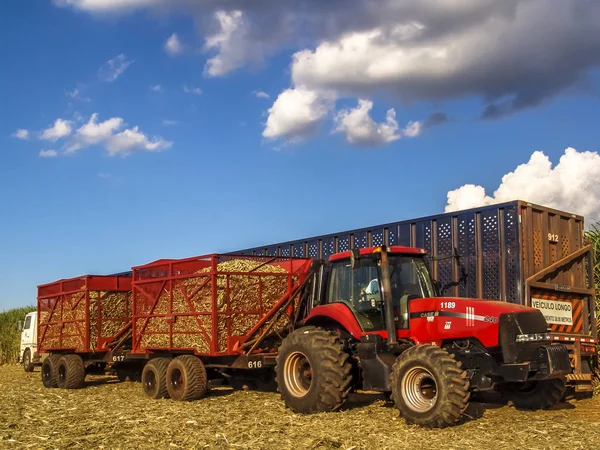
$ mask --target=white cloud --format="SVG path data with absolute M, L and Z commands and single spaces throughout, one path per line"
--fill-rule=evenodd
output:
M 386 121 L 378 124 L 370 117 L 369 113 L 373 106 L 372 101 L 360 99 L 355 109 L 344 109 L 338 112 L 335 117 L 336 127 L 333 132 L 340 132 L 345 134 L 347 142 L 351 144 L 368 147 L 375 147 L 385 145 L 403 137 L 398 132 L 398 124 L 394 109 L 387 110 Z
M 145 134 L 136 125 L 132 128 L 119 131 L 125 126 L 124 119 L 117 117 L 111 118 L 102 122 L 98 122 L 98 114 L 94 113 L 86 124 L 77 129 L 70 143 L 64 147 L 67 153 L 72 152 L 94 145 L 101 145 L 108 151 L 109 155 L 114 156 L 118 154 L 125 155 L 129 154 L 136 150 L 142 150 L 156 152 L 164 150 L 172 146 L 172 142 L 166 140 L 161 137 L 149 137 Z
M 155 92 L 160 92 L 160 93 L 164 92 L 164 91 L 163 87 L 159 84 L 153 86 L 151 86 L 151 90 Z
M 40 139 L 47 140 L 54 142 L 61 138 L 69 136 L 72 132 L 71 121 L 58 118 L 53 125 L 46 129 L 41 132 Z
M 21 140 L 28 140 L 29 138 L 29 131 L 25 129 L 18 129 L 10 136 Z
M 46 150 L 41 150 L 39 154 L 40 157 L 48 158 L 49 157 L 56 157 L 57 155 L 57 151 L 53 149 L 50 149 Z
M 334 100 L 332 96 L 319 94 L 316 92 L 300 88 L 296 88 L 286 90 L 280 94 L 268 111 L 269 113 L 263 135 L 266 138 L 283 138 L 287 140 L 295 141 L 300 140 L 313 134 L 317 129 L 319 124 L 327 115 L 333 106 Z
M 149 138 L 143 133 L 138 130 L 140 129 L 136 126 L 131 129 L 127 129 L 110 137 L 106 143 L 106 148 L 111 156 L 119 154 L 126 155 L 135 150 L 143 150 L 155 152 L 159 152 L 172 146 L 172 142 L 163 139 L 159 137 Z
M 189 85 L 185 84 L 183 87 L 183 90 L 184 92 L 189 94 L 200 95 L 203 93 L 202 89 L 193 85 Z
M 164 49 L 169 55 L 173 56 L 177 56 L 183 52 L 184 48 L 177 34 L 173 33 L 166 41 L 164 45 Z
M 128 60 L 123 53 L 118 55 L 100 67 L 98 74 L 101 80 L 107 82 L 112 82 L 116 80 L 135 60 Z
M 163 119 L 162 124 L 165 126 L 173 126 L 179 124 L 179 123 L 177 120 Z
M 270 95 L 263 91 L 259 91 L 261 90 L 257 91 L 253 91 L 254 95 L 258 98 L 270 98 Z
M 70 6 L 82 10 L 99 13 L 123 10 L 129 10 L 137 8 L 148 7 L 158 5 L 165 2 L 165 0 L 52 0 L 56 5 L 62 7 Z
M 552 167 L 552 162 L 543 152 L 537 151 L 532 154 L 528 162 L 520 165 L 513 171 L 503 176 L 500 185 L 491 196 L 487 195 L 483 187 L 469 184 L 447 193 L 448 201 L 445 211 L 451 211 L 519 199 L 583 215 L 593 220 L 600 220 L 600 155 L 596 152 L 587 151 L 579 152 L 573 148 L 567 148 L 556 166 Z
M 243 40 L 245 33 L 245 25 L 243 19 L 243 15 L 241 11 L 237 10 L 232 12 L 218 11 L 214 14 L 215 19 L 218 23 L 218 31 L 213 34 L 206 37 L 205 46 L 207 50 L 214 49 L 218 51 L 217 55 L 207 61 L 205 68 L 205 72 L 211 76 L 220 76 L 240 66 L 244 61 L 244 56 L 243 47 L 236 44 Z
M 88 146 L 98 144 L 106 141 L 112 136 L 114 132 L 121 128 L 124 124 L 123 119 L 118 117 L 107 119 L 106 121 L 97 123 L 98 113 L 93 113 L 88 122 L 79 128 L 76 132 L 71 143 L 66 147 L 67 152 L 72 152 Z
M 408 137 L 416 137 L 420 135 L 422 131 L 423 127 L 422 123 L 419 121 L 410 121 L 407 125 L 402 131 L 403 136 Z

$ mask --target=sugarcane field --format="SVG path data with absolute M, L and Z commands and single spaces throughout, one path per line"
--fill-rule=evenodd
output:
M 236 449 L 297 450 L 472 449 L 600 449 L 600 70 L 600 2 L 580 0 L 330 0 L 326 1 L 236 0 L 6 0 L 0 3 L 0 366 L 0 449 Z

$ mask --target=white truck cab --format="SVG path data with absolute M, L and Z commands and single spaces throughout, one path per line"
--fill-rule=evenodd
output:
M 20 361 L 23 365 L 25 371 L 29 372 L 33 371 L 34 367 L 40 363 L 40 356 L 37 352 L 37 311 L 26 314 L 21 335 L 21 340 L 19 358 Z

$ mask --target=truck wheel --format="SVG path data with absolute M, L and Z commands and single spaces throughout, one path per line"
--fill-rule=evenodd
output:
M 41 372 L 43 385 L 47 388 L 57 388 L 57 369 L 58 363 L 62 356 L 54 354 L 50 354 L 44 359 Z
M 528 382 L 524 383 L 509 383 L 500 386 L 500 390 L 506 400 L 510 401 L 515 408 L 519 409 L 530 410 L 549 409 L 560 401 L 566 388 L 565 379 L 554 379 Z
M 351 388 L 351 366 L 348 361 L 349 355 L 344 350 L 344 346 L 336 334 L 316 327 L 306 327 L 294 331 L 284 339 L 278 353 L 276 369 L 276 380 L 279 392 L 286 406 L 296 412 L 303 413 L 311 413 L 337 410 L 343 405 Z
M 169 398 L 166 383 L 166 375 L 168 366 L 171 360 L 169 358 L 159 357 L 151 360 L 145 365 L 142 374 L 142 387 L 145 394 L 149 397 L 154 399 Z
M 208 389 L 207 373 L 203 363 L 198 357 L 191 355 L 182 355 L 172 360 L 167 369 L 166 380 L 167 390 L 169 395 L 173 400 L 182 401 L 192 401 L 204 397 Z
M 33 372 L 35 366 L 31 363 L 31 353 L 30 349 L 26 349 L 23 356 L 23 367 L 25 372 Z
M 392 399 L 407 423 L 440 428 L 456 424 L 460 419 L 467 407 L 469 396 L 469 382 L 466 373 L 448 352 L 434 345 L 417 345 L 406 350 L 399 356 L 393 366 L 391 378 Z
M 84 387 L 85 377 L 85 367 L 82 359 L 79 355 L 69 354 L 64 356 L 58 361 L 57 368 L 57 387 L 65 389 L 78 389 Z

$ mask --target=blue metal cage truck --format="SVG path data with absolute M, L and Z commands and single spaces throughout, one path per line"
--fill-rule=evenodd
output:
M 400 245 L 425 249 L 430 270 L 441 295 L 499 300 L 534 307 L 542 311 L 550 328 L 554 340 L 568 346 L 573 371 L 566 377 L 576 392 L 592 391 L 591 360 L 596 355 L 597 331 L 593 277 L 593 249 L 584 240 L 584 217 L 521 201 L 512 202 L 373 226 L 243 250 L 234 252 L 238 254 L 326 259 L 332 254 L 349 250 L 382 245 Z

